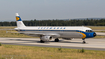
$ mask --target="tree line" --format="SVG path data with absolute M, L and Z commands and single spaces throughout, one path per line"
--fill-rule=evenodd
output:
M 86 19 L 82 20 L 78 19 L 80 20 L 75 19 L 71 20 L 38 20 L 34 19 L 34 20 L 27 21 L 23 21 L 26 26 L 105 26 L 105 19 L 99 19 L 101 20 L 95 19 L 87 19 L 85 20 Z M 16 26 L 16 22 L 14 21 L 10 22 L 0 22 L 0 26 Z

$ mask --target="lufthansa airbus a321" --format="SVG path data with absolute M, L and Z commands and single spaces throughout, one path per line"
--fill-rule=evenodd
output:
M 16 15 L 17 28 L 15 28 L 15 30 L 22 34 L 23 34 L 36 37 L 40 37 L 40 42 L 43 43 L 47 41 L 49 41 L 53 38 L 55 38 L 55 42 L 59 42 L 59 38 L 62 38 L 67 40 L 71 40 L 73 38 L 81 38 L 83 41 L 83 43 L 87 43 L 85 41 L 86 38 L 92 38 L 96 36 L 96 33 L 90 28 L 82 26 L 39 26 L 31 27 L 25 26 L 23 22 L 22 21 L 22 20 L 17 12 Z

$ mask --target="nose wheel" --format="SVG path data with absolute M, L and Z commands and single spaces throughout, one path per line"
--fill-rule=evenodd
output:
M 86 43 L 84 38 L 83 40 L 82 38 L 84 45 Z

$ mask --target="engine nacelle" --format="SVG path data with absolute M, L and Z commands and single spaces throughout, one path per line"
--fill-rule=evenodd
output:
M 52 39 L 52 37 L 50 36 L 43 36 L 39 38 L 43 41 L 48 41 Z

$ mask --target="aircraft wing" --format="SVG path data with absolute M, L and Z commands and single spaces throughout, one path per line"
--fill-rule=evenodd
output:
M 40 33 L 28 32 L 18 32 L 14 31 L 16 32 L 12 31 L 8 31 L 5 33 L 17 33 L 29 35 L 33 35 L 44 36 L 46 35 L 54 37 L 60 37 L 60 35 L 56 33 Z
M 59 37 L 61 35 L 54 33 L 36 33 L 28 32 L 24 32 L 26 33 L 21 33 L 23 34 L 34 35 L 44 36 L 47 35 L 55 37 L 55 36 Z
M 51 36 L 55 38 L 60 37 L 60 35 L 56 33 L 36 33 L 30 32 L 27 32 L 23 33 L 20 34 L 32 35 L 43 36 Z

